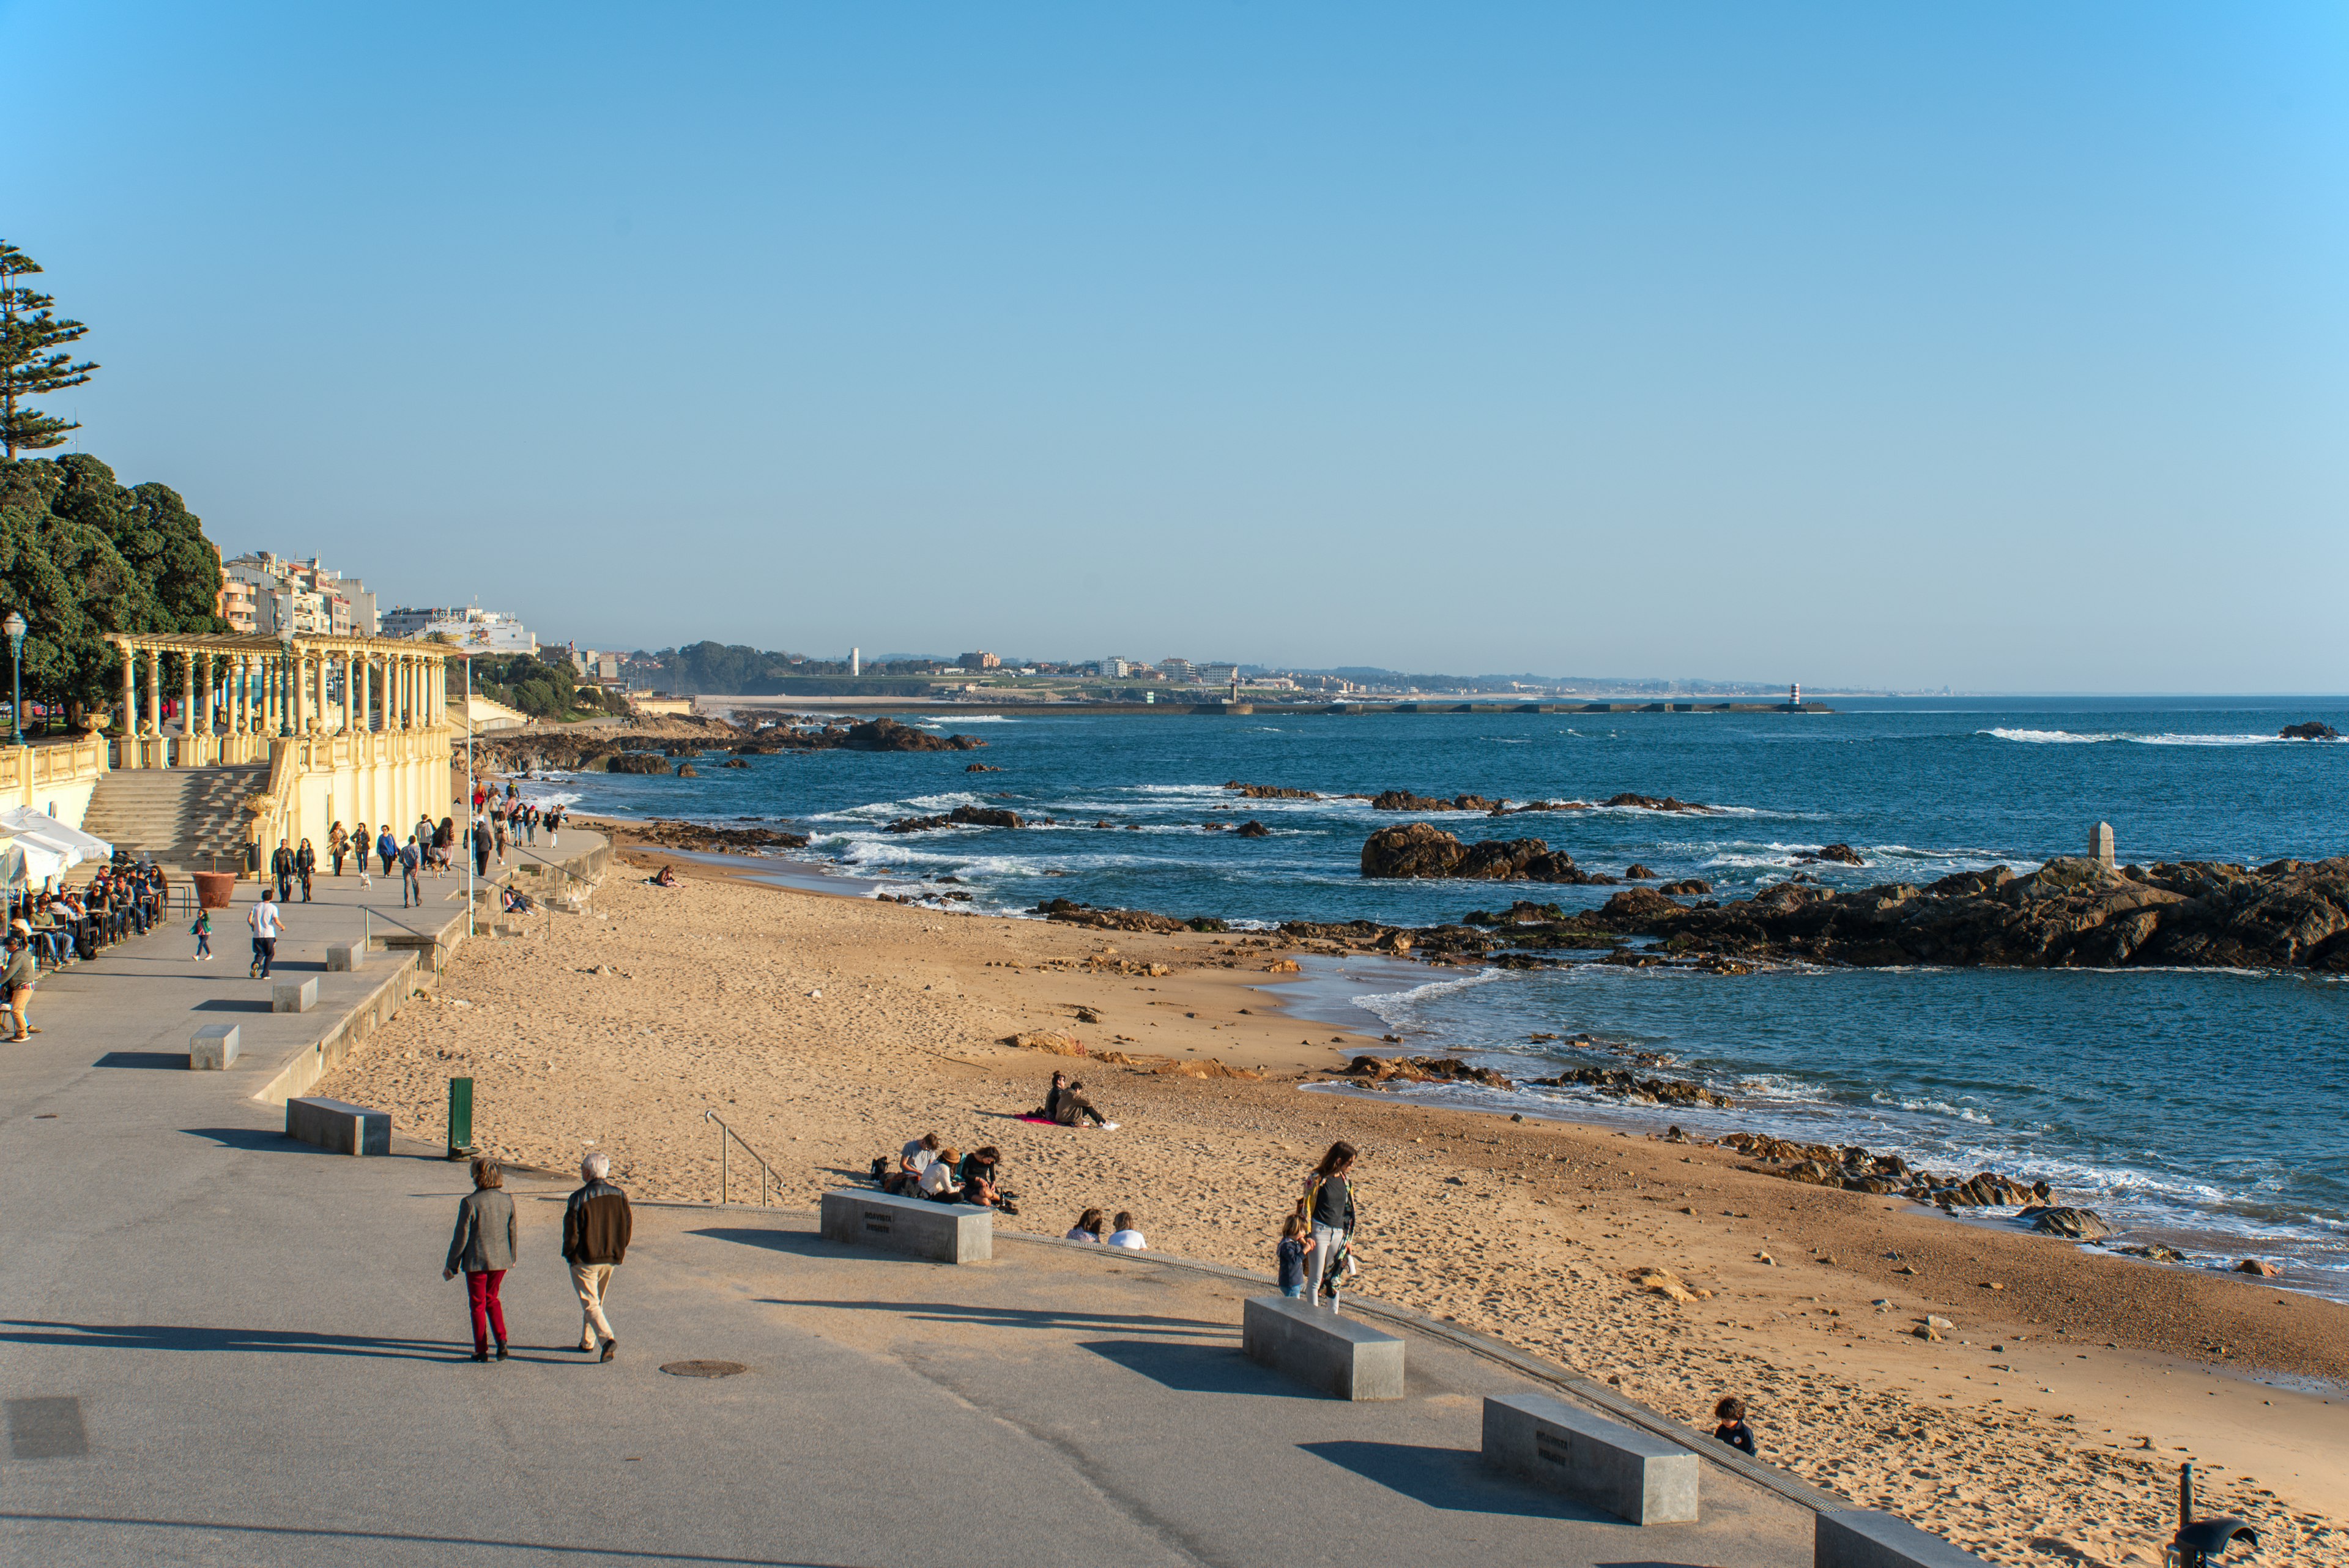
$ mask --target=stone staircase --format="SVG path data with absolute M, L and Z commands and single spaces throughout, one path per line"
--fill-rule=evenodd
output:
M 213 868 L 231 870 L 240 867 L 245 841 L 243 799 L 266 788 L 269 764 L 163 770 L 111 771 L 98 783 L 85 816 L 84 829 L 137 857 L 150 857 L 175 875 Z

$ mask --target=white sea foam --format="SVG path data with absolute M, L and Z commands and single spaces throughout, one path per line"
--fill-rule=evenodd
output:
M 1459 979 L 1430 982 L 1400 992 L 1365 994 L 1350 998 L 1351 1004 L 1379 1017 L 1393 1027 L 1408 1020 L 1416 1004 L 1436 996 L 1456 992 L 1499 980 L 1505 971 L 1488 968 Z
M 2091 744 L 2115 742 L 2178 746 L 2237 746 L 2283 742 L 2283 738 L 2275 733 L 2207 733 L 2167 732 L 2147 734 L 2121 732 L 2075 732 L 2066 731 L 1997 727 L 1975 732 L 2008 742 L 2039 744 Z

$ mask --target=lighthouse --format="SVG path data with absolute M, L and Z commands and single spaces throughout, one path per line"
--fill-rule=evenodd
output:
M 1799 681 L 1790 684 L 1790 692 L 1789 704 L 1792 711 L 1799 711 L 1802 704 Z

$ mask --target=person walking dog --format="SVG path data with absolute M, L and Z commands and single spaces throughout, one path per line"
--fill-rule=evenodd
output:
M 461 1199 L 444 1268 L 444 1281 L 464 1272 L 474 1345 L 472 1361 L 488 1362 L 491 1336 L 494 1333 L 497 1360 L 509 1359 L 506 1325 L 500 1295 L 502 1282 L 516 1257 L 516 1218 L 512 1199 L 502 1191 L 502 1170 L 498 1159 L 482 1156 L 471 1162 L 475 1190 Z
M 626 1194 L 606 1179 L 610 1169 L 609 1155 L 600 1151 L 586 1156 L 579 1168 L 585 1185 L 571 1195 L 564 1214 L 563 1252 L 583 1308 L 582 1352 L 595 1353 L 600 1334 L 602 1363 L 615 1358 L 616 1342 L 604 1307 L 614 1269 L 623 1262 L 631 1234 L 631 1215 Z

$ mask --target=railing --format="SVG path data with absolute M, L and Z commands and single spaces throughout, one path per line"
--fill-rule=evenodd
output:
M 94 782 L 108 773 L 109 745 L 104 735 L 87 732 L 76 739 L 39 741 L 28 737 L 29 743 L 22 748 L 5 743 L 5 736 L 0 736 L 0 794 L 22 803 L 37 791 L 81 782 Z
M 763 1158 L 712 1110 L 705 1109 L 705 1120 L 715 1124 L 719 1130 L 721 1190 L 719 1201 L 721 1207 L 730 1202 L 730 1172 L 728 1151 L 730 1143 L 739 1145 L 759 1168 L 761 1174 L 761 1207 L 767 1206 L 771 1181 L 778 1195 L 783 1189 L 782 1179 Z

